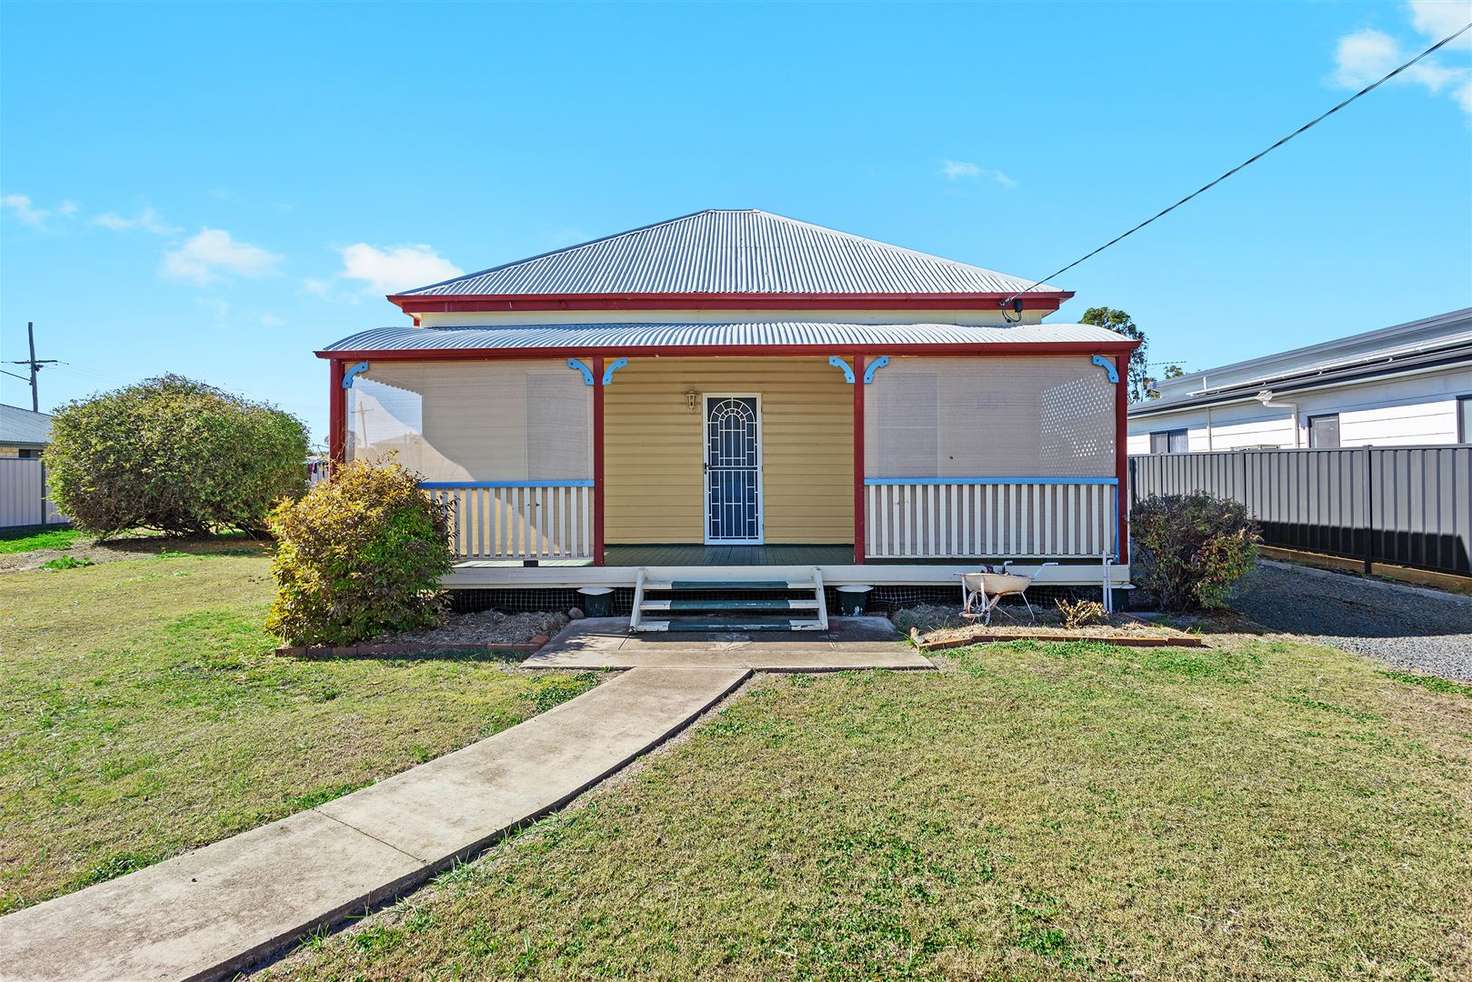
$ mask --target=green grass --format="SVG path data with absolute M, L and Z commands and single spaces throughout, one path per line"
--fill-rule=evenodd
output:
M 519 674 L 496 660 L 302 661 L 274 657 L 275 642 L 260 629 L 272 589 L 266 558 L 254 549 L 151 557 L 73 569 L 0 575 L 0 643 L 4 674 L 0 690 L 0 911 L 13 909 L 125 873 L 177 853 L 318 804 L 502 729 L 591 687 L 591 676 Z
M 643 976 L 765 978 L 1468 978 L 1472 961 L 1472 704 L 1386 678 L 1365 661 L 1322 647 L 1245 639 L 1229 649 L 1130 649 L 1088 644 L 1018 644 L 963 650 L 939 673 L 866 673 L 760 678 L 692 733 L 634 773 L 443 875 L 435 885 L 276 966 L 274 974 L 310 979 Z
M 1437 693 L 1458 695 L 1472 697 L 1472 685 L 1453 682 L 1436 676 L 1392 670 L 1381 672 L 1385 676 L 1402 683 L 1421 687 Z
M 83 533 L 72 529 L 50 529 L 11 536 L 0 535 L 0 554 L 17 553 L 45 549 L 63 550 L 71 547 Z

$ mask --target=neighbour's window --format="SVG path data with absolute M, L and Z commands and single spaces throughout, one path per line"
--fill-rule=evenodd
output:
M 1326 415 L 1310 416 L 1308 421 L 1309 435 L 1309 447 L 1314 448 L 1340 448 L 1340 422 L 1338 414 L 1324 414 Z
M 1185 453 L 1189 451 L 1188 432 L 1185 428 L 1175 430 L 1152 432 L 1150 436 L 1150 454 Z
M 1458 443 L 1472 443 L 1472 395 L 1458 397 Z
M 23 448 L 18 450 L 18 456 L 23 459 L 36 459 L 40 458 L 42 454 L 39 449 L 31 448 Z

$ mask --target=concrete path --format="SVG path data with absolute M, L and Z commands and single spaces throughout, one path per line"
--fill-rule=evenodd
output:
M 629 633 L 627 618 L 593 618 L 573 621 L 536 654 L 523 663 L 524 667 L 566 669 L 620 669 L 650 667 L 722 667 L 782 672 L 803 672 L 869 669 L 933 669 L 933 663 L 902 641 L 889 620 L 882 617 L 831 618 L 828 632 L 683 633 L 679 632 Z
M 128 875 L 0 918 L 0 980 L 134 980 L 219 978 L 258 961 L 298 937 L 403 892 L 453 861 L 476 851 L 523 822 L 555 809 L 685 726 L 750 675 L 746 668 L 638 668 L 511 729 L 324 805 Z

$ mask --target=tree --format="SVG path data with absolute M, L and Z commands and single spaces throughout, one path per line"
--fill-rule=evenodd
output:
M 306 428 L 298 419 L 267 404 L 253 402 L 196 381 L 169 374 L 64 406 L 54 414 L 46 459 L 52 500 L 81 528 L 106 536 L 133 528 L 156 529 L 172 535 L 201 534 L 226 529 L 263 530 L 267 512 L 278 499 L 300 497 L 305 489 Z
M 1181 377 L 1186 373 L 1179 363 L 1171 363 L 1166 365 L 1163 375 L 1164 379 L 1172 379 Z
M 1139 346 L 1131 355 L 1128 366 L 1128 381 L 1130 402 L 1138 402 L 1148 398 L 1154 381 L 1146 374 L 1148 341 L 1144 332 L 1135 323 L 1126 311 L 1108 307 L 1090 307 L 1082 316 L 1081 323 L 1107 328 L 1139 342 Z

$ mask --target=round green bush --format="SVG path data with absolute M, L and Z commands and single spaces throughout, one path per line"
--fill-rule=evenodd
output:
M 1241 503 L 1198 492 L 1187 495 L 1153 496 L 1133 506 L 1129 514 L 1134 553 L 1131 575 L 1137 584 L 1155 594 L 1165 610 L 1190 610 L 1223 607 L 1232 584 L 1254 567 L 1261 534 Z
M 349 645 L 384 632 L 414 629 L 436 624 L 445 609 L 438 581 L 454 564 L 449 546 L 450 514 L 447 506 L 432 502 L 418 486 L 416 476 L 395 462 L 381 467 L 359 462 L 339 467 L 331 479 L 317 484 L 301 500 L 282 502 L 269 516 L 269 526 L 279 542 L 272 569 L 279 587 L 266 626 L 290 645 Z
M 76 526 L 103 536 L 134 528 L 155 529 L 171 535 L 202 534 L 225 529 L 261 532 L 268 510 L 278 499 L 301 496 L 305 488 L 306 428 L 299 419 L 267 404 L 254 402 L 188 378 L 167 375 L 63 406 L 52 417 L 52 440 L 45 454 L 51 497 Z

